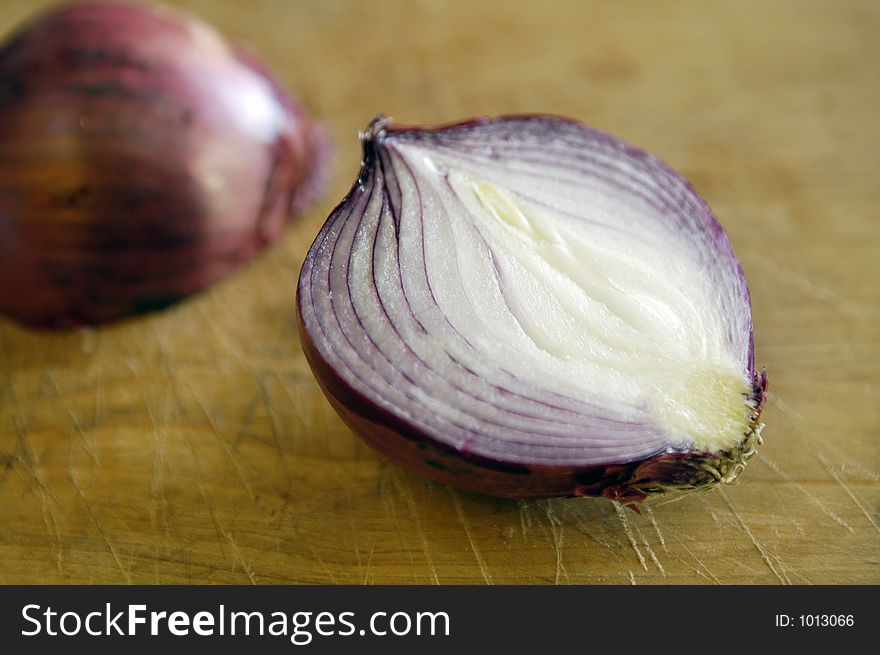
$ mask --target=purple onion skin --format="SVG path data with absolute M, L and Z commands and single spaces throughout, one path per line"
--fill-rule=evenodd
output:
M 548 115 L 528 114 L 485 118 L 479 117 L 428 128 L 412 125 L 389 124 L 384 117 L 376 118 L 362 138 L 364 149 L 362 167 L 352 188 L 330 216 L 315 240 L 304 262 L 298 287 L 296 308 L 299 335 L 303 352 L 324 395 L 345 424 L 370 446 L 398 464 L 431 480 L 467 491 L 503 498 L 528 499 L 599 497 L 616 501 L 639 514 L 642 501 L 671 492 L 683 492 L 712 488 L 723 482 L 734 482 L 761 442 L 761 414 L 766 400 L 768 383 L 765 371 L 755 370 L 753 333 L 750 325 L 748 337 L 748 374 L 752 380 L 750 397 L 746 398 L 752 409 L 748 431 L 737 446 L 720 452 L 664 452 L 634 461 L 611 462 L 595 466 L 576 466 L 527 464 L 489 458 L 449 446 L 408 420 L 381 407 L 350 384 L 322 355 L 304 321 L 304 313 L 315 311 L 304 290 L 311 284 L 306 277 L 320 251 L 318 246 L 336 215 L 345 209 L 371 175 L 370 169 L 377 162 L 374 140 L 376 128 L 391 133 L 427 134 L 507 120 L 565 122 L 626 148 L 629 153 L 648 159 L 650 155 L 611 136 L 564 117 Z M 724 230 L 706 206 L 712 232 L 724 235 Z M 744 280 L 744 272 L 730 249 L 728 256 L 736 263 L 739 276 Z M 744 300 L 750 304 L 747 287 Z M 690 192 L 697 193 L 685 182 Z
M 0 256 L 0 312 L 32 327 L 65 327 L 102 323 L 168 305 L 221 279 L 279 238 L 288 220 L 312 200 L 321 185 L 328 142 L 322 132 L 250 54 L 223 39 L 204 23 L 176 11 L 113 2 L 88 2 L 53 9 L 13 34 L 0 49 Z

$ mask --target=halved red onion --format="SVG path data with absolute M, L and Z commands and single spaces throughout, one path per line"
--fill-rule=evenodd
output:
M 434 480 L 469 490 L 506 497 L 603 496 L 631 505 L 657 492 L 703 488 L 735 480 L 760 439 L 759 416 L 766 392 L 766 375 L 755 372 L 749 291 L 726 234 L 706 204 L 684 180 L 656 158 L 612 136 L 570 120 L 547 116 L 513 116 L 474 120 L 433 129 L 399 126 L 379 117 L 363 135 L 364 161 L 355 185 L 321 230 L 302 265 L 298 293 L 300 334 L 306 356 L 331 404 L 354 431 L 386 455 Z

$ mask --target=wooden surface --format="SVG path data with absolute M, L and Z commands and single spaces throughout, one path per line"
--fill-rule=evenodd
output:
M 110 327 L 73 333 L 34 333 L 0 320 L 0 582 L 177 583 L 880 583 L 880 272 L 880 40 L 880 3 L 847 1 L 617 2 L 221 2 L 204 0 L 180 3 L 251 46 L 327 125 L 337 145 L 331 190 L 270 252 L 218 287 L 160 314 Z M 771 381 L 764 444 L 736 486 L 649 508 L 641 517 L 603 500 L 516 502 L 475 496 L 434 485 L 389 463 L 352 436 L 324 401 L 301 355 L 293 317 L 295 275 L 313 235 L 354 179 L 359 159 L 357 132 L 380 110 L 409 123 L 446 121 L 479 114 L 544 111 L 577 117 L 654 151 L 691 179 L 725 224 L 752 286 L 758 364 L 766 367 Z M 5 1 L 0 7 L 0 29 L 7 31 L 42 2 Z

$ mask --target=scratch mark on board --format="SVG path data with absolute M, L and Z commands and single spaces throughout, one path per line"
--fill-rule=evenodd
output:
M 685 543 L 679 536 L 677 538 L 680 544 L 684 549 L 698 564 L 702 569 L 694 567 L 682 559 L 685 563 L 697 573 L 708 580 L 713 582 L 718 585 L 722 584 L 721 582 L 708 567 Z
M 58 498 L 50 491 L 39 465 L 38 459 L 30 443 L 27 427 L 23 424 L 20 412 L 16 411 L 18 415 L 14 418 L 13 423 L 17 432 L 18 442 L 16 448 L 17 454 L 13 452 L 13 458 L 17 457 L 22 464 L 24 471 L 18 474 L 25 473 L 36 485 L 36 494 L 40 498 L 44 524 L 50 537 L 54 540 L 56 548 L 56 567 L 59 573 L 63 575 L 63 545 L 57 516 L 55 512 L 54 505 L 60 505 Z
M 210 515 L 221 550 L 223 552 L 223 542 L 220 538 L 225 530 L 221 525 L 216 515 L 212 504 L 209 497 L 199 462 L 190 438 L 187 433 L 184 439 L 192 466 L 196 474 L 200 493 Z M 184 436 L 183 431 L 177 429 L 178 436 Z
M 100 521 L 91 504 L 88 500 L 72 471 L 69 471 L 69 476 L 73 485 L 82 501 L 89 515 L 91 520 L 111 554 L 117 566 L 125 579 L 127 584 L 132 585 L 132 579 L 129 572 L 124 568 L 116 550 L 112 543 L 109 539 Z
M 414 496 L 407 480 L 401 481 L 396 475 L 394 481 L 399 493 L 410 513 L 413 519 L 431 575 L 433 584 L 438 585 L 440 584 L 431 552 L 430 545 Z
M 381 499 L 387 513 L 395 523 L 395 533 L 397 538 L 398 548 L 398 552 L 407 553 L 414 579 L 417 577 L 415 573 L 417 567 L 410 551 L 405 547 L 404 536 L 409 530 L 402 527 L 401 520 L 397 510 L 397 502 L 395 498 L 397 494 L 392 492 L 396 485 L 393 478 L 400 473 L 383 462 L 379 480 L 379 487 Z
M 363 569 L 363 564 L 359 536 L 360 532 L 356 527 L 354 520 L 354 516 L 355 506 L 352 499 L 350 487 L 350 482 L 351 478 L 345 475 L 345 481 L 343 486 L 346 502 L 346 511 L 352 543 L 354 547 L 355 555 L 359 572 Z
M 635 553 L 642 568 L 647 572 L 648 568 L 645 559 L 639 548 L 629 524 L 623 506 L 618 503 L 614 503 L 614 508 L 629 542 Z
M 154 570 L 157 585 L 159 578 L 160 555 L 163 560 L 167 559 L 173 523 L 166 493 L 166 474 L 169 470 L 167 446 L 168 440 L 168 417 L 173 416 L 178 435 L 180 431 L 176 413 L 167 409 L 174 401 L 163 395 L 161 403 L 156 402 L 156 409 L 149 401 L 146 385 L 136 373 L 136 368 L 130 361 L 127 366 L 135 375 L 145 413 L 150 422 L 153 447 L 153 462 L 149 486 L 150 508 L 150 525 L 161 541 L 155 543 Z M 171 382 L 169 387 L 173 393 L 175 388 L 169 360 L 164 349 L 164 344 L 154 329 L 154 334 L 159 342 L 162 355 L 160 363 L 161 369 Z M 207 499 L 203 490 L 203 497 L 207 504 Z M 164 384 L 161 388 L 166 391 Z
M 554 584 L 559 585 L 563 576 L 567 582 L 569 578 L 568 573 L 563 563 L 564 529 L 564 523 L 554 514 L 553 509 L 552 500 L 547 500 L 545 506 L 545 511 L 551 532 L 553 544 L 556 556 L 556 564 Z
M 702 496 L 701 495 L 700 499 L 703 504 L 709 512 L 712 519 L 715 525 L 720 528 L 721 524 L 712 504 L 706 497 Z
M 373 578 L 373 566 L 374 546 L 375 545 L 371 544 L 367 559 L 366 570 L 362 584 L 366 585 L 372 582 Z
M 596 506 L 602 516 L 603 522 L 607 529 L 606 533 L 613 541 L 619 550 L 625 550 L 625 544 L 619 537 L 619 530 L 617 526 L 617 522 L 613 520 L 606 508 L 609 507 L 614 507 L 617 505 L 612 500 L 605 502 L 597 502 Z M 615 519 L 619 516 L 615 511 Z M 612 551 L 614 550 L 609 546 Z
M 741 530 L 748 536 L 751 542 L 761 556 L 764 562 L 778 580 L 783 584 L 790 584 L 790 580 L 778 571 L 774 565 L 767 551 L 755 537 L 744 521 L 741 515 L 722 488 L 717 490 L 738 522 Z
M 93 468 L 101 465 L 94 444 L 90 442 L 83 427 L 81 422 L 71 407 L 66 401 L 55 376 L 43 357 L 45 378 L 51 384 L 51 392 L 50 396 L 54 404 L 60 405 L 63 410 L 69 415 L 74 432 L 78 435 L 83 445 L 83 449 L 91 459 Z
M 818 458 L 826 470 L 843 489 L 848 496 L 863 514 L 875 530 L 880 534 L 880 527 L 871 515 L 867 508 L 863 505 L 855 495 L 850 488 L 834 469 L 830 463 L 822 454 L 818 454 Z
M 666 578 L 666 571 L 650 544 L 638 526 L 634 523 L 633 528 L 635 532 L 639 537 L 647 552 L 651 560 L 661 573 L 662 577 Z
M 237 361 L 244 369 L 253 374 L 254 370 L 243 354 L 240 349 L 233 344 L 225 330 L 220 329 L 217 323 L 216 316 L 207 310 L 203 303 L 199 302 L 192 303 L 204 318 L 204 322 L 208 327 L 217 337 L 217 341 L 229 355 Z M 226 312 L 220 312 L 218 316 L 225 316 L 235 311 L 231 309 Z M 213 293 L 216 298 L 216 290 L 209 290 L 209 293 Z
M 184 380 L 185 385 L 186 384 L 212 429 L 214 434 L 222 446 L 225 453 L 234 466 L 243 485 L 253 501 L 256 501 L 256 496 L 249 481 L 245 470 L 240 460 L 232 450 L 230 445 L 223 436 L 202 398 L 188 381 Z
M 517 505 L 522 535 L 524 542 L 526 539 L 528 530 L 532 525 L 532 519 L 530 514 L 528 502 L 522 499 L 517 500 Z
M 236 451 L 240 448 L 242 442 L 246 436 L 252 423 L 256 409 L 261 402 L 266 405 L 268 401 L 263 385 L 265 380 L 264 376 L 260 376 L 257 381 L 260 388 L 255 392 L 251 396 L 238 427 L 239 428 L 235 438 L 231 445 L 232 449 Z M 270 426 L 273 431 L 275 430 L 274 417 L 270 416 Z M 266 407 L 267 411 L 270 408 Z
M 758 452 L 758 460 L 765 464 L 785 481 L 792 485 L 796 489 L 805 496 L 819 509 L 826 515 L 834 521 L 852 533 L 855 532 L 853 528 L 834 512 L 825 506 L 823 502 L 799 483 L 794 480 L 780 469 L 775 463 L 762 453 Z
M 328 565 L 324 559 L 320 557 L 312 544 L 306 538 L 302 541 L 311 555 L 321 566 L 324 572 L 330 580 L 332 584 L 340 584 L 332 569 Z
M 61 533 L 55 512 L 52 506 L 52 499 L 41 490 L 43 520 L 48 532 L 53 536 L 55 542 L 56 552 L 56 567 L 59 574 L 64 575 L 63 571 L 64 551 L 62 537 Z
M 651 508 L 646 506 L 645 511 L 649 521 L 654 530 L 665 553 L 670 554 L 665 540 L 658 523 Z
M 94 457 L 93 461 L 99 462 L 96 445 L 98 441 L 100 420 L 101 404 L 101 387 L 103 379 L 101 367 L 95 367 L 94 394 L 94 400 L 92 422 L 92 446 L 94 450 Z
M 783 573 L 787 572 L 800 579 L 804 584 L 812 584 L 811 580 L 794 569 L 777 554 L 771 554 L 777 563 L 780 569 Z
M 278 416 L 275 408 L 276 404 L 273 401 L 270 389 L 267 381 L 265 375 L 261 374 L 257 376 L 259 389 L 269 420 L 270 430 L 275 448 L 278 456 L 279 462 L 283 463 L 285 459 L 284 449 L 281 443 L 280 434 L 282 430 L 282 422 Z M 244 431 L 244 425 L 240 430 Z
M 776 407 L 784 419 L 797 430 L 801 437 L 809 441 L 816 446 L 815 451 L 825 450 L 832 452 L 837 460 L 846 463 L 847 467 L 851 468 L 860 475 L 874 481 L 880 481 L 880 472 L 866 468 L 862 462 L 853 459 L 834 446 L 832 442 L 828 440 L 819 441 L 815 438 L 810 430 L 805 429 L 803 424 L 806 420 L 802 415 L 788 405 L 778 396 L 770 395 L 767 403 Z
M 253 571 L 244 560 L 231 532 L 230 532 L 224 528 L 221 528 L 223 536 L 227 539 L 232 549 L 235 559 L 237 559 L 249 580 L 252 585 L 256 585 L 257 583 L 256 578 Z
M 771 261 L 768 257 L 762 257 L 753 259 L 751 264 L 764 268 L 781 281 L 797 289 L 809 297 L 836 306 L 851 317 L 860 320 L 876 320 L 880 318 L 880 314 L 869 307 L 845 297 L 833 288 L 816 283 L 808 277 L 794 270 L 789 269 Z
M 619 548 L 615 549 L 612 545 L 595 535 L 593 530 L 589 528 L 595 523 L 589 519 L 582 516 L 570 502 L 564 505 L 566 513 L 570 512 L 573 516 L 572 524 L 582 535 L 603 548 L 608 551 L 615 560 L 620 563 L 624 561 L 619 555 L 618 550 L 623 548 L 623 544 L 615 538 L 616 543 Z M 603 509 L 603 518 L 605 516 Z M 608 523 L 606 519 L 605 523 Z
M 486 584 L 494 584 L 492 577 L 484 560 L 474 540 L 470 526 L 467 520 L 460 500 L 458 491 L 450 487 L 446 487 L 450 496 L 459 520 L 461 523 L 471 549 L 477 562 L 483 578 Z

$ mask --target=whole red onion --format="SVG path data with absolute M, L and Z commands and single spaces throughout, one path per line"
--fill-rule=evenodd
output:
M 0 312 L 32 326 L 60 326 L 98 323 L 166 305 L 219 280 L 279 237 L 288 218 L 312 198 L 322 174 L 326 142 L 322 133 L 257 61 L 200 21 L 169 9 L 104 2 L 66 5 L 46 13 L 11 36 L 0 49 Z

